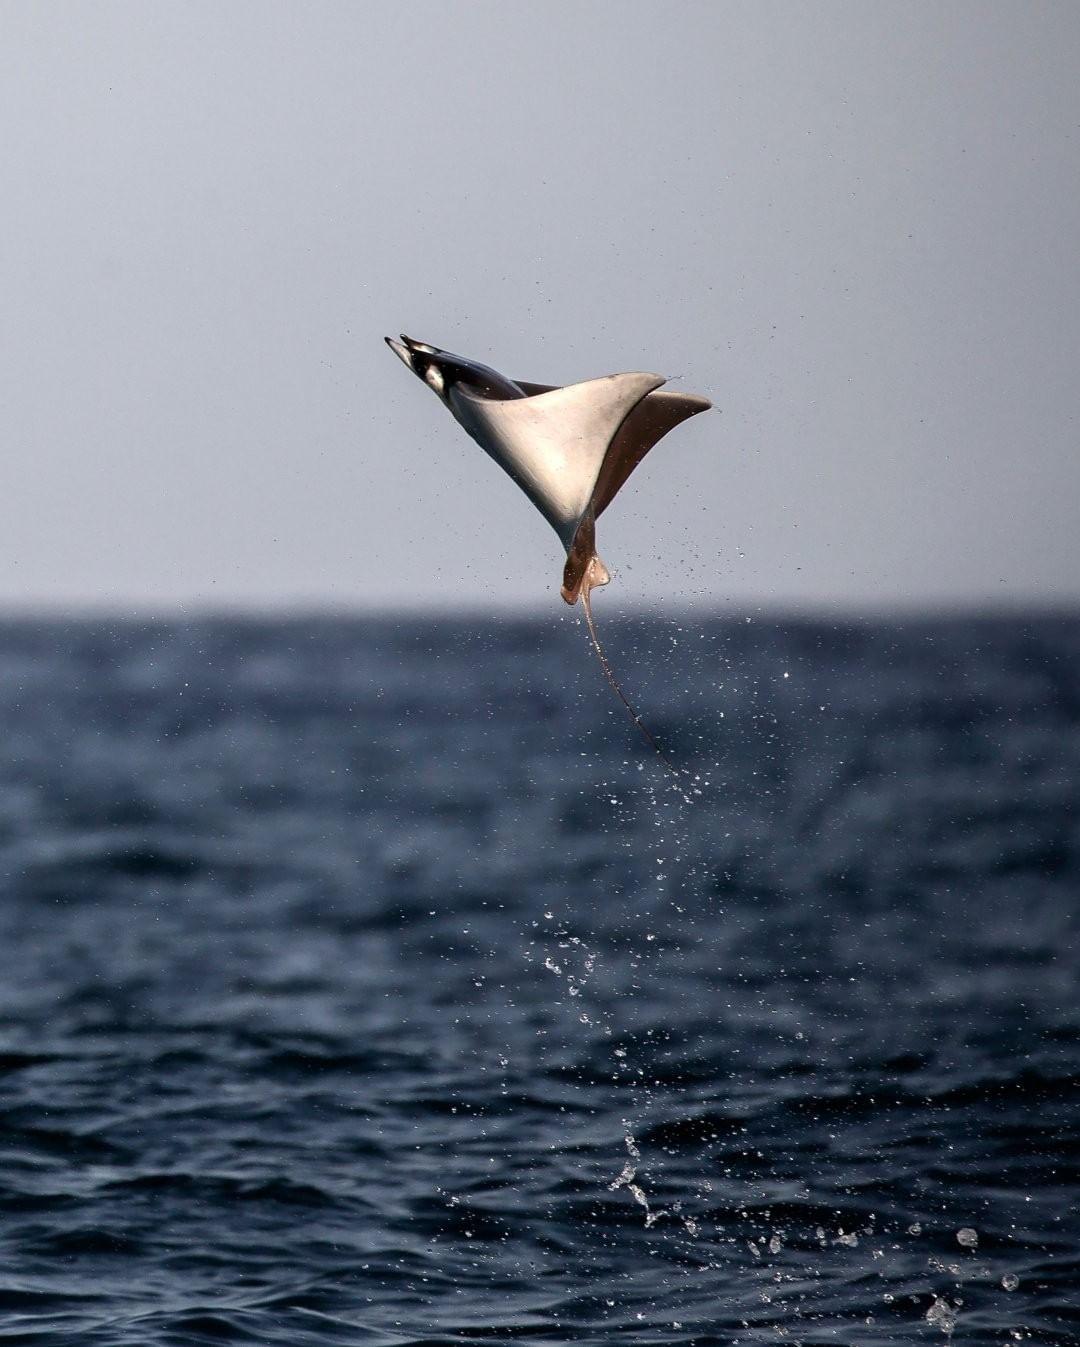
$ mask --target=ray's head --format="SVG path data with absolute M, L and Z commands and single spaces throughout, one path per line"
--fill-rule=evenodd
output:
M 510 380 L 486 366 L 401 334 L 400 341 L 390 337 L 385 338 L 386 343 L 399 359 L 446 403 L 455 385 L 461 384 L 476 394 L 490 398 L 503 399 L 523 396 L 522 391 Z

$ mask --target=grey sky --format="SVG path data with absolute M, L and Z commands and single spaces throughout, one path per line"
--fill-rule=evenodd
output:
M 558 607 L 559 545 L 549 527 L 381 343 L 399 329 L 528 379 L 560 383 L 625 369 L 658 370 L 720 409 L 687 423 L 654 451 L 601 524 L 600 550 L 618 576 L 600 602 L 611 610 L 668 597 L 682 605 L 1080 600 L 1080 4 L 611 3 L 156 4 L 116 3 L 0 6 L 0 605 L 449 604 Z

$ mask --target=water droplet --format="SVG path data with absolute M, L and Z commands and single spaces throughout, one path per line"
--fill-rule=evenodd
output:
M 933 1303 L 927 1311 L 925 1317 L 930 1325 L 940 1328 L 943 1333 L 950 1336 L 955 1326 L 957 1317 L 953 1308 L 942 1297 L 935 1297 Z
M 978 1235 L 975 1229 L 968 1227 L 964 1227 L 956 1232 L 956 1237 L 959 1244 L 965 1248 L 974 1249 L 978 1247 Z
M 1001 1279 L 1001 1285 L 1007 1291 L 1015 1291 L 1019 1286 L 1019 1278 L 1016 1274 L 1010 1273 L 1005 1273 Z

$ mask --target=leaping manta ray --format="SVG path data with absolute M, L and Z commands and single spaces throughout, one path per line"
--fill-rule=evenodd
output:
M 661 375 L 639 372 L 615 374 L 561 387 L 511 379 L 486 366 L 402 335 L 400 340 L 384 338 L 391 349 L 444 403 L 464 429 L 518 484 L 556 531 L 567 552 L 560 594 L 572 606 L 581 598 L 589 635 L 605 676 L 644 736 L 673 775 L 679 775 L 635 711 L 615 677 L 600 644 L 592 616 L 591 589 L 609 584 L 611 576 L 595 549 L 595 523 L 650 449 L 675 426 L 712 405 L 698 395 L 657 391 L 667 382 Z

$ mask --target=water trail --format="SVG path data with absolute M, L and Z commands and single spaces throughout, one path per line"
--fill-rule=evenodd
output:
M 610 1192 L 625 1186 L 635 1200 L 644 1210 L 646 1228 L 650 1228 L 659 1220 L 668 1213 L 662 1210 L 651 1209 L 648 1197 L 641 1185 L 636 1182 L 638 1166 L 642 1158 L 634 1137 L 624 1122 L 627 1128 L 624 1139 L 629 1157 L 618 1177 L 608 1185 Z
M 676 782 L 680 791 L 688 803 L 690 798 L 683 786 L 684 772 L 680 771 L 664 752 L 627 697 L 614 674 L 599 640 L 592 612 L 589 587 L 582 587 L 581 598 L 588 632 L 594 649 L 607 680 L 627 711 L 631 719 L 669 774 Z

